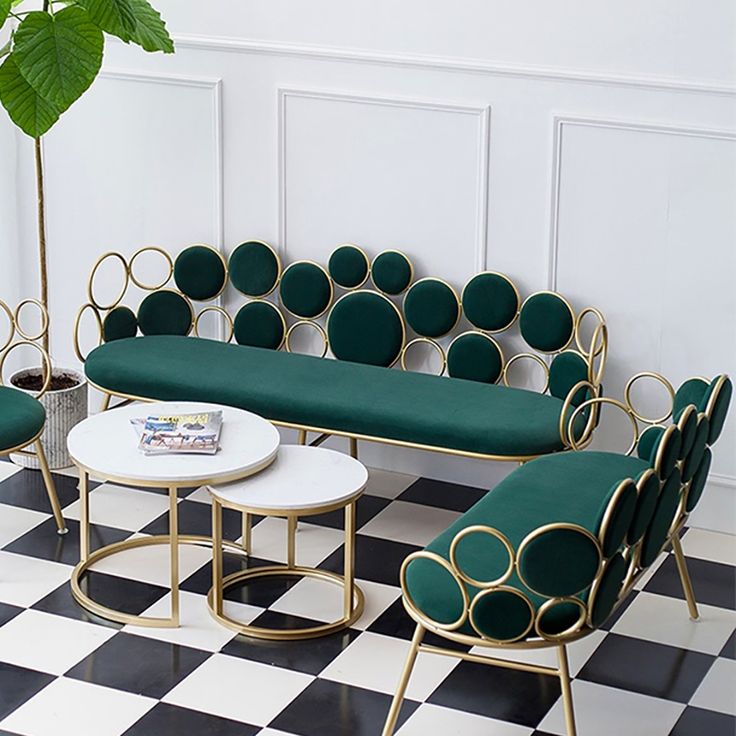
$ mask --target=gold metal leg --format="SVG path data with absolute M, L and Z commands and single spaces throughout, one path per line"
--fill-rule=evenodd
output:
M 83 563 L 88 560 L 90 553 L 90 540 L 89 497 L 89 477 L 86 471 L 81 470 L 79 483 L 80 505 L 80 561 Z
M 108 410 L 112 397 L 112 395 L 106 392 L 103 396 L 102 405 L 101 403 L 100 413 Z
M 358 440 L 354 437 L 349 437 L 350 455 L 351 457 L 357 459 L 358 457 Z
M 671 536 L 671 542 L 681 582 L 686 599 L 689 612 L 691 618 L 694 622 L 699 619 L 699 614 L 692 584 L 680 540 L 676 533 Z
M 576 736 L 576 729 L 574 715 L 567 651 L 565 645 L 558 646 L 559 674 L 562 689 L 563 705 L 567 730 L 567 736 Z
M 213 605 L 216 614 L 221 615 L 223 611 L 223 561 L 222 538 L 222 510 L 221 505 L 217 499 L 213 497 L 212 502 L 212 547 Z M 244 527 L 247 516 L 249 522 L 249 515 L 244 514 L 243 517 Z
M 296 538 L 297 516 L 289 516 L 287 519 L 287 565 L 290 569 L 295 567 L 296 544 Z
M 354 572 L 355 550 L 356 505 L 354 502 L 345 507 L 344 531 L 345 535 L 344 564 L 344 615 L 347 620 L 352 616 L 354 602 Z
M 42 475 L 55 520 L 57 525 L 58 534 L 63 535 L 68 532 L 61 510 L 55 486 L 40 439 L 35 442 L 35 447 Z
M 169 523 L 170 549 L 171 591 L 171 626 L 179 627 L 180 621 L 179 578 L 178 504 L 178 499 L 177 488 L 173 486 L 169 490 L 169 495 L 170 507 L 169 512 L 170 516 Z
M 297 444 L 302 445 L 306 444 L 307 434 L 306 430 L 301 429 L 303 430 L 298 430 Z
M 413 668 L 415 664 L 420 644 L 424 634 L 424 628 L 421 624 L 417 624 L 404 667 L 382 732 L 382 736 L 391 736 L 394 732 L 406 690 Z
M 242 514 L 242 545 L 243 549 L 247 555 L 251 555 L 252 543 L 252 518 L 250 513 L 244 512 Z

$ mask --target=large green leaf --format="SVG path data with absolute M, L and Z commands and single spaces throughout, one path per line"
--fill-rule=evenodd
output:
M 31 137 L 39 137 L 46 133 L 58 119 L 60 113 L 54 105 L 43 98 L 33 89 L 20 72 L 15 60 L 15 54 L 11 53 L 0 67 L 0 100 L 15 124 Z
M 128 0 L 133 10 L 136 20 L 136 26 L 131 36 L 131 40 L 148 52 L 162 51 L 166 53 L 174 53 L 174 47 L 173 42 L 159 13 L 145 0 Z
M 118 37 L 127 42 L 131 39 L 131 35 L 135 30 L 137 22 L 136 16 L 129 0 L 78 0 L 78 4 L 86 8 L 92 21 L 102 30 Z
M 29 13 L 20 24 L 15 34 L 14 54 L 18 68 L 27 81 L 40 95 L 54 104 L 62 112 L 82 95 L 95 79 L 102 62 L 104 39 L 103 33 L 90 19 L 86 10 L 77 6 L 69 6 L 52 15 L 41 11 Z
M 11 0 L 0 0 L 0 27 L 4 24 L 6 20 L 11 9 Z

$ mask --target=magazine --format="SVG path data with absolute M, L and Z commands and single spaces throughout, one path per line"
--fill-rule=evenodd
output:
M 131 424 L 139 437 L 139 448 L 145 455 L 176 454 L 188 453 L 201 454 L 213 454 L 218 451 L 222 422 L 222 410 L 204 413 L 170 416 L 153 416 L 131 419 Z

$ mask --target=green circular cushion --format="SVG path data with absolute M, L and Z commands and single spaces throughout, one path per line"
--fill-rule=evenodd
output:
M 682 410 L 686 406 L 691 404 L 696 407 L 699 407 L 703 397 L 709 386 L 708 382 L 700 378 L 693 378 L 687 380 L 680 386 L 676 392 L 673 404 L 673 417 L 676 422 Z
M 603 557 L 608 558 L 618 551 L 631 527 L 636 509 L 638 495 L 636 485 L 632 480 L 628 480 L 617 500 L 610 516 L 602 543 Z M 610 499 L 621 483 L 616 483 L 611 490 Z M 606 503 L 606 511 L 608 506 Z
M 424 337 L 437 338 L 445 335 L 453 329 L 460 316 L 460 304 L 454 289 L 439 279 L 427 278 L 414 283 L 406 294 L 403 305 L 405 317 L 410 327 L 419 335 Z
M 545 292 L 539 292 L 529 297 L 522 306 L 519 319 L 520 330 L 523 338 L 532 348 L 545 352 L 554 352 L 562 349 L 568 345 L 573 336 L 574 328 L 574 315 L 568 304 L 557 294 Z
M 551 395 L 564 400 L 574 385 L 581 381 L 588 380 L 588 365 L 586 361 L 579 353 L 572 351 L 567 351 L 555 356 L 550 366 L 549 375 L 549 390 Z M 573 405 L 577 406 L 584 401 L 589 391 L 586 387 L 582 387 L 573 399 Z
M 643 539 L 641 551 L 640 564 L 642 568 L 646 568 L 654 562 L 667 541 L 669 530 L 674 520 L 680 499 L 682 486 L 680 471 L 676 469 L 663 484 L 652 519 Z
M 22 446 L 39 434 L 44 426 L 46 415 L 43 405 L 31 395 L 9 386 L 0 386 L 0 415 L 2 419 L 0 423 L 0 451 Z
M 388 367 L 396 361 L 402 350 L 405 337 L 403 323 L 396 307 L 383 295 L 370 291 L 356 291 L 345 295 L 336 302 L 331 311 L 327 326 L 329 342 L 333 353 L 338 359 L 361 363 Z
M 468 534 L 461 538 L 455 549 L 455 563 L 465 576 L 483 583 L 496 580 L 506 572 L 510 561 L 508 552 L 498 538 L 485 532 L 477 531 Z
M 384 251 L 375 257 L 371 269 L 371 274 L 376 288 L 383 293 L 394 295 L 401 294 L 410 285 L 413 275 L 413 268 L 411 263 L 405 255 L 396 251 Z
M 284 306 L 291 314 L 303 318 L 315 318 L 323 314 L 328 308 L 331 302 L 333 293 L 332 284 L 328 275 L 321 267 L 314 263 L 306 261 L 299 261 L 293 263 L 285 269 L 282 275 L 279 290 L 281 301 Z
M 694 474 L 690 483 L 686 504 L 686 511 L 689 513 L 695 508 L 704 490 L 712 460 L 712 452 L 708 447 L 705 451 L 700 464 Z
M 282 345 L 285 335 L 285 323 L 283 317 L 277 307 L 269 302 L 261 301 L 253 301 L 242 306 L 236 315 L 234 322 L 234 336 L 237 344 L 270 349 L 277 349 Z
M 463 612 L 464 606 L 463 596 L 457 582 L 447 569 L 436 562 L 426 558 L 417 558 L 410 562 L 406 571 L 407 587 L 417 608 L 430 619 L 441 624 L 450 624 L 459 619 Z
M 646 428 L 639 438 L 637 446 L 637 453 L 639 458 L 648 462 L 653 462 L 654 455 L 659 442 L 665 430 L 663 426 L 654 425 Z
M 655 510 L 660 490 L 661 482 L 655 473 L 647 473 L 647 477 L 642 484 L 641 477 L 637 480 L 638 494 L 636 509 L 628 533 L 627 540 L 630 546 L 640 540 L 650 523 Z
M 347 244 L 340 246 L 334 250 L 329 259 L 328 268 L 331 278 L 340 286 L 347 289 L 357 288 L 362 285 L 368 277 L 370 265 L 366 255 L 361 249 L 353 245 Z
M 733 391 L 733 386 L 730 379 L 726 378 L 721 387 L 709 417 L 710 426 L 708 440 L 708 444 L 711 445 L 715 443 L 721 434 L 726 418 Z M 716 377 L 710 384 L 703 397 L 699 407 L 700 411 L 705 411 L 707 407 L 717 382 L 720 377 Z
M 692 411 L 688 412 L 686 417 L 683 422 L 682 415 L 685 410 L 684 408 L 676 420 L 681 433 L 681 443 L 679 457 L 680 461 L 685 458 L 691 449 L 697 433 L 698 421 L 698 411 L 693 407 Z
M 596 544 L 586 535 L 572 529 L 551 529 L 536 537 L 524 546 L 519 562 L 519 570 L 524 580 L 532 590 L 548 597 L 575 595 L 589 586 L 593 581 L 599 565 L 599 553 Z
M 191 306 L 185 297 L 172 291 L 162 290 L 153 292 L 144 298 L 139 307 L 138 314 L 138 324 L 143 335 L 188 335 L 191 329 L 193 320 Z
M 650 463 L 662 480 L 666 479 L 673 471 L 680 455 L 681 443 L 681 435 L 679 429 L 675 426 L 671 424 L 660 436 L 653 448 L 653 453 L 650 459 Z M 659 457 L 659 464 L 656 463 Z
M 477 328 L 490 331 L 500 331 L 506 329 L 515 321 L 519 308 L 519 295 L 512 282 L 505 275 L 489 272 L 484 272 L 472 277 L 465 286 L 462 293 L 462 306 L 468 320 Z
M 709 434 L 710 426 L 707 417 L 701 415 L 699 419 L 697 431 L 690 451 L 683 461 L 682 472 L 683 482 L 689 482 L 699 466 L 705 451 Z
M 118 306 L 108 312 L 104 318 L 102 327 L 103 331 L 103 340 L 106 342 L 124 338 L 133 337 L 137 334 L 138 322 L 135 314 L 130 308 L 123 306 Z
M 488 383 L 494 383 L 500 378 L 503 368 L 503 356 L 499 347 L 492 339 L 480 332 L 469 332 L 458 336 L 450 345 L 447 354 L 447 363 L 448 373 L 451 377 Z
M 272 248 L 265 243 L 258 241 L 247 241 L 237 246 L 230 256 L 228 269 L 231 283 L 238 291 L 249 296 L 258 297 L 265 296 L 272 292 L 278 282 L 280 274 L 280 265 L 278 257 Z
M 627 571 L 627 563 L 621 554 L 617 552 L 607 563 L 604 570 L 593 601 L 591 611 L 591 623 L 594 629 L 600 627 L 611 613 L 618 599 Z
M 514 640 L 523 636 L 530 626 L 533 614 L 529 606 L 523 598 L 507 590 L 495 590 L 479 597 L 473 608 L 472 624 L 478 633 L 494 640 L 501 641 Z
M 201 245 L 194 245 L 183 250 L 177 257 L 174 264 L 174 279 L 179 290 L 192 299 L 200 301 L 212 299 L 219 295 L 224 288 L 227 276 L 225 264 L 220 254 L 210 247 Z

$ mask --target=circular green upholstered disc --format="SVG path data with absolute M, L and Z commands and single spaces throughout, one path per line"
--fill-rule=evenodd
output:
M 606 511 L 608 518 L 605 531 L 602 540 L 602 549 L 604 557 L 608 558 L 618 551 L 631 527 L 636 509 L 638 493 L 635 483 L 630 479 L 622 483 L 616 483 L 611 490 L 610 501 Z M 614 492 L 621 487 L 615 501 L 613 500 Z
M 627 541 L 631 545 L 637 542 L 643 535 L 650 523 L 655 510 L 660 490 L 661 482 L 654 472 L 645 472 L 637 479 L 638 495 L 636 508 L 627 537 Z
M 455 548 L 455 559 L 456 567 L 470 580 L 486 583 L 495 581 L 504 576 L 510 563 L 509 554 L 499 539 L 486 532 L 476 531 L 467 534 L 461 538 Z
M 700 378 L 693 378 L 687 380 L 677 389 L 673 403 L 673 417 L 676 422 L 679 418 L 680 413 L 685 406 L 692 404 L 697 408 L 700 404 L 705 393 L 709 386 L 708 382 Z
M 520 298 L 517 290 L 513 283 L 505 275 L 493 272 L 483 272 L 471 278 L 464 287 L 461 300 L 464 312 L 469 321 L 477 328 L 494 332 L 506 329 L 514 322 L 518 313 L 520 302 Z
M 690 451 L 684 460 L 682 467 L 683 482 L 687 482 L 691 480 L 701 461 L 707 445 L 710 427 L 708 419 L 704 415 L 700 415 L 696 434 Z
M 700 464 L 694 474 L 690 483 L 686 504 L 686 511 L 689 513 L 694 509 L 703 493 L 712 461 L 712 452 L 708 447 L 704 453 Z
M 188 335 L 193 325 L 193 312 L 190 304 L 184 296 L 169 290 L 160 290 L 147 295 L 139 306 L 138 315 L 138 324 L 142 333 L 146 335 L 164 334 L 173 335 Z
M 519 319 L 520 329 L 522 336 L 529 346 L 543 352 L 553 352 L 564 349 L 573 338 L 575 318 L 571 308 L 563 298 L 557 294 L 548 292 L 539 292 L 527 298 L 521 308 Z
M 333 353 L 338 359 L 361 363 L 389 367 L 398 359 L 404 344 L 405 334 L 403 323 L 397 308 L 387 297 L 372 291 L 355 291 L 345 295 L 336 302 L 330 313 L 327 325 L 328 338 Z
M 199 301 L 209 300 L 218 296 L 224 289 L 227 277 L 227 271 L 225 263 L 220 253 L 208 246 L 202 245 L 193 245 L 183 250 L 177 257 L 174 264 L 174 279 L 179 290 L 190 298 Z
M 447 357 L 448 374 L 452 377 L 488 383 L 495 383 L 501 377 L 504 361 L 502 352 L 496 341 L 481 332 L 467 332 L 460 335 L 453 340 L 448 348 Z
M 698 424 L 698 413 L 696 407 L 689 405 L 681 411 L 679 416 L 675 419 L 681 432 L 681 443 L 679 457 L 680 460 L 684 459 L 690 451 L 696 436 Z
M 508 590 L 490 590 L 477 595 L 470 619 L 474 629 L 481 635 L 496 641 L 512 641 L 523 637 L 528 630 L 532 622 L 533 613 L 529 605 L 524 598 Z
M 413 267 L 410 260 L 402 252 L 388 250 L 378 254 L 374 259 L 371 268 L 371 273 L 374 284 L 378 290 L 386 294 L 395 295 L 403 293 L 409 286 L 413 278 Z
M 578 353 L 574 351 L 566 351 L 556 355 L 550 366 L 549 375 L 549 390 L 551 395 L 564 400 L 573 386 L 580 382 L 588 379 L 588 365 L 585 359 Z M 577 391 L 572 403 L 576 407 L 585 400 L 589 391 L 585 386 Z
M 123 306 L 118 306 L 108 312 L 103 321 L 103 341 L 108 342 L 123 338 L 133 337 L 137 334 L 138 322 L 135 313 L 127 307 Z
M 297 317 L 313 319 L 322 315 L 329 308 L 333 295 L 333 289 L 330 277 L 322 267 L 315 263 L 307 261 L 298 261 L 289 265 L 282 274 L 279 290 L 281 301 L 286 310 Z
M 680 471 L 676 468 L 663 485 L 659 495 L 653 517 L 642 541 L 640 564 L 642 568 L 646 568 L 654 562 L 667 541 L 669 530 L 675 517 L 680 499 L 682 487 Z
M 237 246 L 230 256 L 228 269 L 232 285 L 243 294 L 254 297 L 262 297 L 271 293 L 277 285 L 281 271 L 281 264 L 278 256 L 272 247 L 262 241 L 247 241 Z
M 597 546 L 591 538 L 581 532 L 568 528 L 555 528 L 543 532 L 522 546 L 519 559 L 519 571 L 527 587 L 540 594 L 551 597 L 575 595 L 586 588 L 593 582 L 599 563 L 599 554 Z
M 724 425 L 733 392 L 733 388 L 731 380 L 726 376 L 719 387 L 719 383 L 720 375 L 711 382 L 702 399 L 699 407 L 700 411 L 706 411 L 709 407 L 714 391 L 719 391 L 712 402 L 712 407 L 708 415 L 710 424 L 708 440 L 708 444 L 712 445 L 716 442 L 720 435 Z
M 406 572 L 406 582 L 408 591 L 417 609 L 430 619 L 441 624 L 450 624 L 458 620 L 464 612 L 464 600 L 457 581 L 449 571 L 438 563 L 430 559 L 424 558 L 416 558 L 409 563 Z
M 594 629 L 600 627 L 612 612 L 622 588 L 627 571 L 627 564 L 622 554 L 618 553 L 608 560 L 603 571 L 593 599 L 591 605 L 591 623 Z
M 253 301 L 242 306 L 236 315 L 234 322 L 234 336 L 237 344 L 272 349 L 279 349 L 285 339 L 286 325 L 283 316 L 276 306 L 266 301 Z
M 641 433 L 637 446 L 637 453 L 639 458 L 648 462 L 653 462 L 654 455 L 659 442 L 666 428 L 657 425 L 648 427 Z
M 359 247 L 349 244 L 345 244 L 336 248 L 331 255 L 328 262 L 328 268 L 330 275 L 335 283 L 344 288 L 351 289 L 361 286 L 368 279 L 370 268 L 370 263 L 365 253 Z
M 460 304 L 457 295 L 452 287 L 439 279 L 431 278 L 425 278 L 416 282 L 411 286 L 404 299 L 403 307 L 406 320 L 410 327 L 419 335 L 424 337 L 437 338 L 445 335 L 453 329 L 460 317 Z
M 663 432 L 653 449 L 654 453 L 650 461 L 654 469 L 658 474 L 662 480 L 666 479 L 674 469 L 679 457 L 681 445 L 682 444 L 680 431 L 676 426 L 672 425 Z

